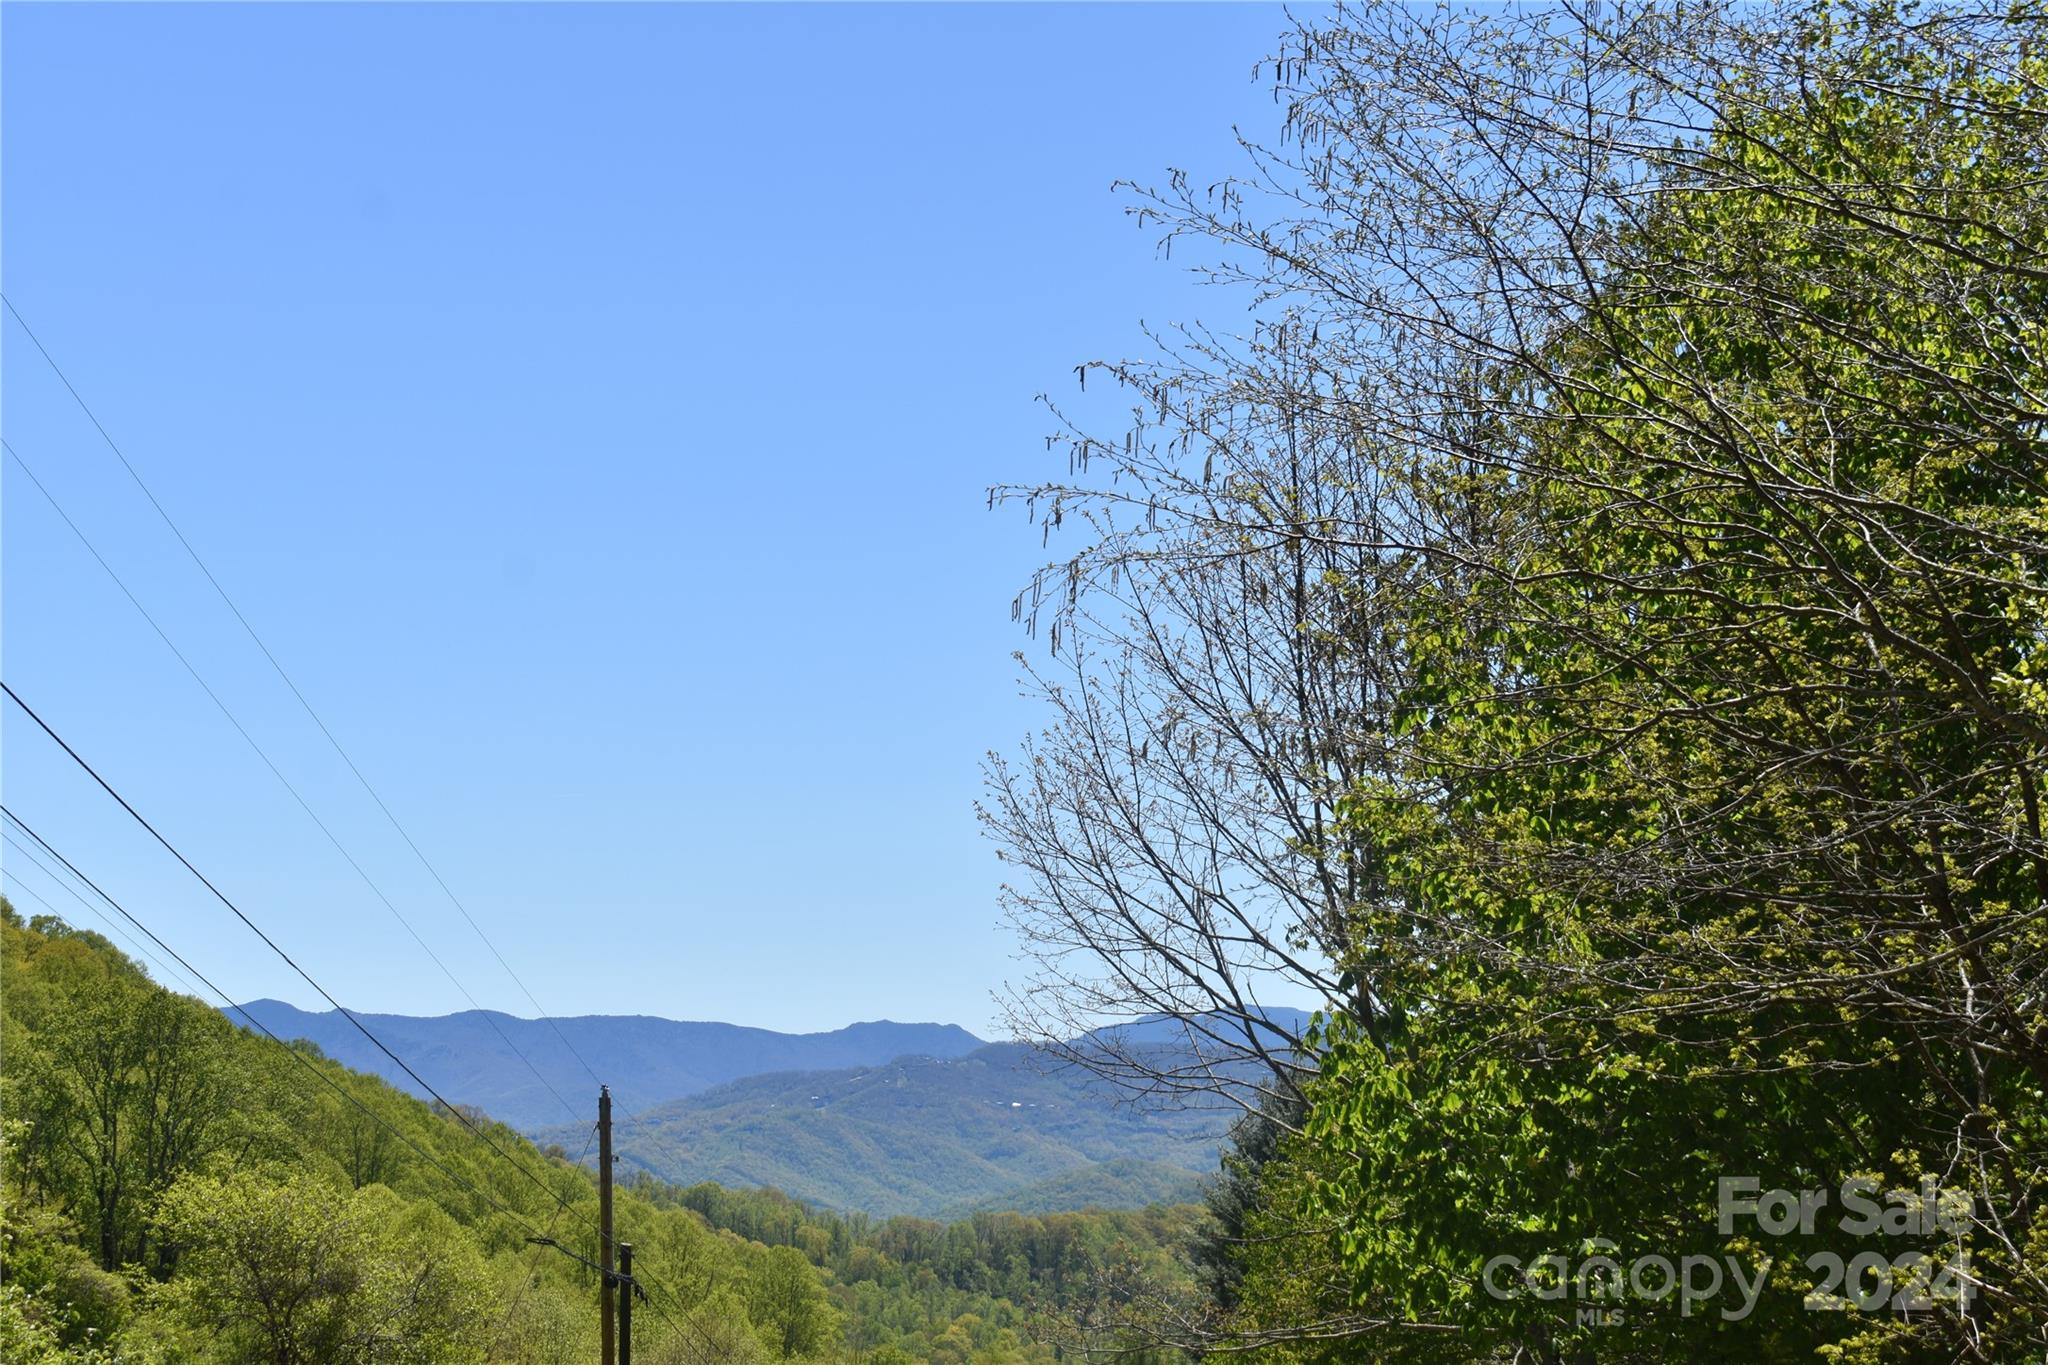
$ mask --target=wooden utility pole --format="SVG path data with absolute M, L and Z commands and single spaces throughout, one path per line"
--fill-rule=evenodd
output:
M 600 1221 L 600 1262 L 602 1269 L 601 1308 L 601 1365 L 616 1365 L 614 1336 L 616 1288 L 614 1274 L 611 1103 L 608 1087 L 601 1085 L 598 1107 Z
M 632 1315 L 633 1303 L 637 1287 L 632 1280 L 633 1249 L 631 1242 L 621 1242 L 618 1249 L 619 1259 L 618 1271 L 621 1291 L 618 1306 L 618 1365 L 631 1365 Z

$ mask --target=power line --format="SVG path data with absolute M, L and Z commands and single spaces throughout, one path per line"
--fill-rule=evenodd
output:
M 516 1210 L 511 1210 L 487 1192 L 477 1189 L 410 1141 L 405 1134 L 362 1105 L 331 1079 L 317 1069 L 310 1061 L 236 1004 L 223 992 L 203 976 L 198 976 L 213 992 L 221 998 L 225 1007 L 239 1011 L 251 1025 L 263 1031 L 272 1041 L 277 1042 L 289 1053 L 313 1070 L 316 1075 L 333 1087 L 365 1114 L 381 1123 L 439 1169 L 451 1179 L 463 1183 L 471 1192 L 492 1203 L 515 1218 L 519 1217 Z M 50 855 L 63 863 L 77 877 L 110 905 L 127 917 L 161 949 L 183 965 L 186 971 L 198 975 L 194 968 L 123 907 L 109 896 L 52 847 L 10 810 L 4 810 L 6 820 L 37 840 Z M 27 858 L 40 868 L 94 916 L 110 926 L 127 941 L 168 973 L 172 971 L 110 918 L 87 900 L 73 887 L 59 878 L 45 865 L 10 835 L 4 841 L 19 854 Z M 46 899 L 10 870 L 4 874 L 15 881 L 18 889 L 26 892 L 45 907 L 56 919 L 69 920 Z M 293 1147 L 304 1162 L 304 1151 L 294 1143 Z M 180 974 L 178 979 L 189 984 L 190 978 Z
M 305 970 L 168 840 L 5 682 L 0 680 L 0 689 L 51 738 L 60 748 L 251 931 L 386 1056 L 499 1156 L 566 1209 L 566 1201 L 526 1166 L 507 1153 L 466 1114 L 451 1103 Z
M 207 990 L 220 999 L 224 1008 L 240 1014 L 247 1023 L 286 1051 L 293 1059 L 355 1108 L 390 1132 L 423 1159 L 460 1187 L 511 1218 L 530 1234 L 535 1234 L 535 1228 L 518 1210 L 507 1204 L 498 1196 L 460 1175 L 423 1148 L 408 1134 L 385 1117 L 366 1105 L 355 1095 L 298 1049 L 293 1047 L 221 989 L 160 937 L 156 932 L 98 885 L 37 831 L 23 820 L 10 808 L 0 805 L 0 816 L 32 840 L 41 850 L 58 863 L 95 895 L 118 913 L 193 979 L 203 984 Z M 248 925 L 247 918 L 212 887 L 211 883 L 188 862 L 151 827 L 110 787 L 88 766 L 31 710 L 20 699 L 4 682 L 0 682 L 0 687 L 61 746 L 120 803 L 182 862 L 218 897 Z M 568 1202 L 543 1184 L 541 1188 L 554 1200 L 556 1207 L 552 1210 L 544 1230 L 529 1239 L 544 1245 L 553 1245 L 553 1235 L 557 1223 L 564 1212 L 580 1217 Z M 5 836 L 5 842 L 14 848 L 67 890 L 87 909 L 119 931 L 117 927 L 72 888 L 63 882 L 43 863 L 10 836 Z M 652 1294 L 643 1292 L 641 1297 L 671 1329 L 679 1332 L 682 1328 Z M 708 1346 L 717 1349 L 717 1343 L 688 1309 L 679 1303 L 677 1307 L 682 1312 L 689 1325 Z M 487 1137 L 470 1125 L 460 1112 L 441 1100 L 445 1109 L 468 1126 L 501 1156 L 505 1156 Z M 21 881 L 17 875 L 10 872 L 17 884 L 53 914 L 58 914 L 44 897 Z M 530 1270 L 513 1300 L 504 1321 L 508 1324 L 523 1296 L 531 1275 Z M 587 1154 L 596 1132 L 594 1127 L 575 1163 L 579 1166 Z M 652 1288 L 659 1288 L 643 1271 L 635 1279 L 635 1285 L 644 1284 Z M 527 1170 L 514 1160 L 513 1165 L 523 1173 Z M 268 943 L 267 937 L 259 930 L 254 931 Z M 293 963 L 293 967 L 304 977 L 304 972 Z M 273 950 L 284 956 L 272 943 Z M 317 983 L 313 983 L 316 990 L 320 989 Z M 499 1335 L 504 1330 L 501 1324 Z
M 483 1018 L 507 1049 L 515 1055 L 573 1118 L 579 1111 L 567 1101 L 442 960 L 319 815 L 186 656 L 10 442 L 0 436 L 0 447 L 19 467 L 88 552 L 233 727 L 359 877 L 456 989 Z
M 61 888 L 145 959 L 181 986 L 198 991 L 191 979 L 167 964 L 119 924 L 101 911 L 10 835 L 4 835 L 4 842 L 18 855 L 37 867 L 54 884 Z M 70 916 L 59 910 L 12 867 L 0 868 L 0 875 L 13 883 L 17 892 L 30 896 L 55 918 L 71 923 Z
M 684 1319 L 708 1348 L 721 1351 L 721 1358 L 730 1360 L 730 1348 L 721 1348 L 718 1343 L 701 1324 L 692 1312 L 678 1301 L 677 1308 L 684 1314 Z M 680 1332 L 680 1326 L 662 1305 L 659 1298 L 651 1294 L 643 1295 L 643 1299 L 672 1330 Z
M 537 1245 L 528 1261 L 526 1270 L 502 1320 L 493 1336 L 492 1346 L 510 1326 L 537 1272 L 541 1247 Z M 573 1163 L 580 1168 L 597 1136 L 597 1126 L 592 1124 L 583 1147 Z M 551 1240 L 562 1210 L 558 1207 L 551 1214 L 543 1234 L 545 1239 Z
M 1 292 L 0 300 L 235 619 L 449 901 L 485 946 L 536 1012 L 593 1082 L 602 1085 L 602 1080 L 466 907 L 289 674 L 128 458 L 13 302 Z M 573 1113 L 576 1112 L 511 1041 L 425 943 L 418 934 L 375 885 L 171 641 L 10 445 L 9 452 L 172 651 L 332 842 L 424 950 L 435 961 L 549 1091 Z M 6 693 L 112 796 L 260 938 L 306 979 L 330 1004 L 425 1089 L 468 1126 L 496 1152 L 500 1149 L 273 943 L 8 688 Z M 673 1322 L 657 1301 L 649 1300 L 656 1313 L 673 1326 Z M 531 1179 L 531 1173 L 509 1156 L 504 1157 Z M 627 1122 L 643 1111 L 628 1111 Z M 690 1317 L 701 1336 L 704 1330 Z M 561 1209 L 568 1206 L 556 1197 Z
M 595 1084 L 604 1082 L 545 1010 L 373 786 L 227 592 L 10 299 L 0 293 L 0 299 L 110 449 L 246 633 L 428 873 L 567 1050 L 573 1055 Z
M 380 1124 L 457 1185 L 486 1202 L 531 1232 L 533 1227 L 520 1212 L 489 1191 L 457 1173 L 414 1141 L 412 1137 L 370 1108 L 300 1051 L 286 1042 L 224 992 L 143 922 L 105 891 L 8 807 L 0 804 L 0 815 L 20 830 L 89 889 L 216 995 L 227 1009 L 235 1011 L 366 1116 Z M 551 1189 L 549 1193 L 562 1209 L 569 1206 Z M 458 1119 L 462 1115 L 450 1108 Z

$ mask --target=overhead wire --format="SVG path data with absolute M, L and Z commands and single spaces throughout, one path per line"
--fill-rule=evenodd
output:
M 492 1348 L 511 1325 L 521 1304 L 537 1273 L 542 1247 L 538 1244 L 527 1262 L 518 1287 L 492 1338 Z M 597 1138 L 598 1126 L 592 1123 L 583 1148 L 573 1163 L 580 1167 Z M 544 1241 L 552 1239 L 562 1209 L 558 1208 L 551 1213 L 543 1234 Z
M 302 810 L 431 961 L 479 1014 L 509 1051 L 514 1054 L 573 1118 L 580 1113 L 548 1080 L 528 1055 L 506 1034 L 491 1011 L 487 1011 L 422 936 L 278 766 L 123 579 L 22 456 L 5 437 L 0 437 L 0 448 L 10 457 L 152 630 Z
M 199 988 L 182 972 L 171 967 L 134 937 L 132 933 L 101 911 L 66 881 L 52 871 L 10 834 L 5 834 L 4 841 L 16 854 L 38 868 L 55 885 L 61 888 L 144 959 L 151 963 L 169 979 L 196 993 Z M 0 867 L 0 876 L 13 883 L 17 893 L 26 894 L 42 906 L 53 917 L 76 926 L 74 918 L 60 910 L 23 878 L 13 866 Z
M 560 1195 L 523 1163 L 504 1151 L 470 1116 L 447 1099 L 351 1011 L 341 1005 L 335 997 L 201 871 L 4 681 L 0 681 L 0 689 L 133 819 L 197 879 L 235 917 L 390 1060 L 482 1141 L 487 1147 L 559 1203 L 567 1205 Z
M 531 1232 L 534 1228 L 521 1212 L 494 1193 L 476 1185 L 420 1146 L 412 1137 L 369 1106 L 239 1004 L 139 918 L 97 884 L 10 808 L 0 803 L 0 816 L 25 834 L 84 885 L 221 1000 L 224 1009 L 239 1013 L 248 1024 L 285 1049 L 292 1057 L 354 1107 L 392 1133 L 428 1163 L 460 1187 Z M 549 1190 L 559 1206 L 566 1207 L 566 1202 Z M 448 1110 L 459 1119 L 459 1111 Z
M 0 300 L 185 551 L 303 709 L 450 902 L 559 1040 L 594 1082 L 603 1085 L 603 1081 L 531 991 L 353 759 L 197 551 L 11 299 L 0 292 Z
M 222 584 L 11 299 L 0 292 L 0 300 L 211 587 L 412 853 L 559 1041 L 595 1083 L 605 1083 L 512 966 L 373 785 Z M 576 1112 L 523 1052 L 515 1046 L 369 877 L 195 669 L 11 445 L 6 450 L 207 694 L 408 932 L 544 1085 L 572 1113 Z M 38 724 L 211 891 L 268 944 L 269 939 L 48 727 L 31 711 Z M 308 983 L 409 1076 L 467 1124 L 468 1120 L 281 950 L 270 944 Z M 621 1104 L 628 1123 L 645 1110 Z M 649 1302 L 666 1321 L 668 1315 L 650 1298 Z M 28 710 L 10 687 L 7 694 Z M 488 1145 L 489 1138 L 469 1124 Z
M 563 1213 L 574 1211 L 570 1204 L 550 1190 L 546 1190 L 555 1200 L 556 1207 L 551 1212 L 544 1229 L 537 1232 L 524 1215 L 493 1193 L 466 1179 L 419 1145 L 411 1136 L 369 1107 L 298 1049 L 293 1047 L 216 985 L 145 923 L 103 889 L 10 808 L 0 804 L 0 816 L 24 834 L 101 900 L 111 907 L 194 979 L 221 1000 L 223 1008 L 241 1014 L 248 1024 L 284 1049 L 293 1059 L 359 1111 L 396 1136 L 409 1148 L 456 1184 L 519 1224 L 539 1245 L 551 1244 L 556 1227 Z M 72 888 L 61 881 L 38 859 L 10 836 L 4 836 L 7 842 L 80 900 L 81 904 L 108 923 L 113 924 Z M 531 1265 L 514 1297 L 496 1335 L 500 1337 L 514 1315 L 532 1279 Z M 651 1292 L 642 1292 L 641 1297 L 672 1330 L 680 1332 L 682 1328 Z M 688 1325 L 713 1350 L 719 1349 L 718 1343 L 686 1307 L 678 1303 Z M 41 895 L 21 881 L 16 874 L 15 881 L 53 913 L 57 913 Z M 659 1287 L 643 1270 L 634 1277 L 635 1286 Z M 594 1124 L 576 1163 L 580 1166 L 597 1134 Z M 460 1114 L 442 1101 L 451 1114 L 460 1119 Z M 20 705 L 20 699 L 8 687 L 7 692 Z M 52 733 L 59 744 L 64 742 Z

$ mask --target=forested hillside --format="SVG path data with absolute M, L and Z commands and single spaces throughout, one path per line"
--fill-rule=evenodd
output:
M 0 900 L 0 1056 L 6 1124 L 4 1241 L 0 1241 L 0 1356 L 11 1362 L 156 1362 L 587 1361 L 597 1353 L 596 1276 L 584 1263 L 527 1239 L 548 1236 L 586 1261 L 596 1257 L 596 1186 L 574 1150 L 546 1154 L 481 1114 L 454 1115 L 318 1055 L 236 1028 L 211 1007 L 160 988 L 105 939 L 44 916 L 26 924 Z M 619 1191 L 616 1220 L 650 1296 L 636 1320 L 636 1358 L 654 1362 L 817 1360 L 996 1362 L 1051 1360 L 1066 1312 L 1095 1294 L 1102 1274 L 1133 1263 L 1172 1279 L 1183 1274 L 1170 1248 L 1192 1213 L 980 1217 L 964 1225 L 817 1216 L 776 1193 L 669 1187 L 642 1177 Z
M 574 1147 L 579 1126 L 567 1120 L 562 1095 L 586 1095 L 592 1087 L 583 1063 L 623 1080 L 615 1144 L 622 1166 L 675 1182 L 774 1187 L 821 1206 L 882 1216 L 1137 1207 L 1196 1199 L 1200 1176 L 1214 1171 L 1235 1106 L 1216 1103 L 1145 1103 L 1075 1062 L 1071 1054 L 1107 1039 L 1166 1058 L 1184 1046 L 1184 1029 L 1166 1021 L 1141 1021 L 1078 1037 L 1065 1051 L 983 1043 L 957 1026 L 878 1022 L 808 1036 L 646 1017 L 581 1017 L 535 1021 L 473 1012 L 442 1017 L 362 1014 L 361 1021 L 452 1103 L 472 1104 L 542 1142 Z M 312 1013 L 266 999 L 228 1011 L 230 1021 L 252 1020 L 279 1037 L 312 1041 L 328 1056 L 424 1098 L 422 1087 L 336 1011 Z M 1280 1009 L 1272 1017 L 1297 1029 L 1307 1016 Z
M 1177 171 L 1125 188 L 1134 217 L 1227 299 L 1235 323 L 1154 331 L 1147 357 L 1081 364 L 1036 474 L 990 491 L 1051 557 L 1014 602 L 1035 647 L 1017 656 L 1039 724 L 987 764 L 979 815 L 1004 864 L 998 896 L 1025 958 L 1004 1001 L 1019 1044 L 734 1079 L 620 1119 L 619 1236 L 638 1248 L 640 1365 L 786 1360 L 1007 1365 L 1076 1358 L 1333 1365 L 2024 1365 L 2048 1349 L 2048 0 L 1962 5 L 1853 0 L 1490 5 L 1363 1 L 1288 17 L 1261 74 L 1278 106 L 1269 142 L 1245 130 L 1223 178 Z M 22 1362 L 572 1362 L 596 1351 L 595 1191 L 581 1122 L 527 1139 L 483 1111 L 427 1102 L 158 987 L 101 937 L 0 905 L 0 1107 L 5 1107 L 0 1352 Z M 770 771 L 775 851 L 809 836 L 808 767 L 746 752 Z M 1200 1205 L 1060 1212 L 1116 1184 L 1178 1199 L 1224 1144 Z M 739 953 L 779 973 L 788 944 L 750 926 Z M 836 489 L 902 486 L 854 459 Z M 907 539 L 916 573 L 944 560 Z
M 2048 5 L 1838 1 L 1364 4 L 1297 13 L 1260 69 L 1280 112 L 1243 136 L 1236 170 L 1172 172 L 1130 186 L 1129 208 L 1235 319 L 1161 329 L 1134 359 L 1087 364 L 1056 404 L 1044 477 L 995 492 L 1056 550 L 1015 604 L 1045 645 L 1021 657 L 1044 724 L 991 765 L 983 816 L 1005 859 L 1005 901 L 1028 956 L 1012 1006 L 1024 1035 L 1056 1047 L 1083 1017 L 1201 1013 L 1211 1058 L 1168 1068 L 1128 1051 L 1098 1065 L 1170 1092 L 1235 1092 L 1264 1115 L 1240 1129 L 1216 1208 L 1226 1250 L 1201 1311 L 1133 1294 L 1129 1318 L 1193 1349 L 1294 1361 L 1652 1365 L 1681 1361 L 2016 1365 L 2048 1350 L 2048 82 Z M 1277 1028 L 1256 1006 L 1282 987 L 1330 1005 L 1308 1028 Z
M 1174 1200 L 1191 1196 L 1196 1175 L 1213 1172 L 1233 1112 L 1216 1104 L 1176 1107 L 1141 1104 L 1091 1072 L 1031 1048 L 996 1043 L 953 1060 L 905 1057 L 875 1068 L 756 1076 L 655 1108 L 619 1125 L 616 1141 L 622 1161 L 666 1180 L 777 1188 L 826 1207 L 877 1214 L 906 1213 L 928 1216 L 978 1208 L 1052 1209 L 1141 1204 L 1146 1193 Z

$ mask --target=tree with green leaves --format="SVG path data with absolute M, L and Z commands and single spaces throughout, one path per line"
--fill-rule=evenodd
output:
M 484 1267 L 476 1251 L 451 1233 L 447 1216 L 406 1205 L 380 1186 L 352 1192 L 304 1174 L 241 1171 L 226 1176 L 188 1175 L 164 1194 L 156 1214 L 160 1234 L 182 1252 L 181 1274 L 156 1291 L 161 1307 L 192 1332 L 206 1358 L 274 1365 L 340 1365 L 345 1362 L 482 1360 L 485 1337 Z
M 755 1277 L 748 1298 L 750 1313 L 771 1348 L 785 1359 L 813 1354 L 829 1339 L 833 1326 L 831 1307 L 805 1254 L 791 1246 L 769 1248 Z
M 520 1178 L 451 1113 L 331 1062 L 306 1042 L 285 1044 L 231 1027 L 199 1002 L 162 990 L 105 939 L 46 916 L 27 923 L 0 897 L 0 1106 L 0 1355 L 27 1360 L 208 1362 L 314 1360 L 560 1362 L 591 1359 L 598 1343 L 594 1174 L 562 1152 L 544 1154 L 499 1124 L 488 1131 L 535 1176 Z M 1085 1296 L 1096 1265 L 1137 1256 L 1166 1271 L 1190 1210 L 977 1217 L 959 1231 L 923 1219 L 876 1220 L 821 1211 L 773 1191 L 669 1186 L 641 1175 L 616 1190 L 616 1215 L 652 1297 L 635 1323 L 636 1356 L 651 1364 L 743 1365 L 772 1359 L 925 1358 L 965 1318 L 977 1359 L 1052 1361 L 1053 1313 Z M 121 1175 L 113 1223 L 117 1270 L 103 1270 L 97 1170 L 101 1161 Z M 83 1136 L 89 1084 L 116 1097 L 106 1158 Z M 121 1068 L 102 1063 L 104 1038 L 78 1023 L 117 995 Z M 540 1229 L 584 1260 L 527 1241 Z
M 1142 405 L 1125 440 L 1076 436 L 1077 466 L 1108 464 L 1116 478 L 1033 489 L 1038 505 L 1101 530 L 1066 566 L 1063 646 L 1077 659 L 1117 609 L 1159 580 L 1222 594 L 1313 551 L 1330 565 L 1292 599 L 1294 636 L 1319 641 L 1356 679 L 1328 837 L 1291 846 L 1304 869 L 1335 858 L 1352 888 L 1328 925 L 1295 936 L 1334 980 L 1302 1124 L 1260 1168 L 1290 1226 L 1246 1260 L 1240 1310 L 1181 1333 L 1315 1356 L 1370 1339 L 1376 1359 L 2009 1359 L 2048 1340 L 2047 1239 L 2037 1222 L 2048 1011 L 2048 850 L 2039 816 L 2048 581 L 2044 248 L 2048 246 L 2048 17 L 2037 5 L 1916 10 L 1882 3 L 1701 8 L 1656 4 L 1501 11 L 1366 5 L 1301 25 L 1273 67 L 1289 134 L 1246 178 L 1142 192 L 1140 212 L 1216 249 L 1215 277 L 1258 290 L 1260 325 L 1242 342 L 1192 332 L 1166 362 L 1105 367 Z M 1243 886 L 1226 865 L 1178 907 L 1103 862 L 1052 848 L 1057 876 L 1036 881 L 1059 924 L 1118 926 L 1059 944 L 1137 985 L 1243 958 L 1245 935 L 1198 908 Z M 1907 1241 L 1889 1232 L 1771 1235 L 1717 1207 L 1722 1176 L 1838 1193 L 1846 1180 L 1910 1192 L 1930 1179 L 1971 1203 L 1968 1225 Z M 1740 1315 L 1613 1284 L 1614 1269 L 1660 1255 L 1780 1266 Z M 1814 1311 L 1804 1256 L 1878 1257 L 1832 1291 L 1842 1307 L 1909 1294 L 1910 1314 Z M 1144 811 L 1135 766 L 1067 807 L 1082 824 Z M 1594 1267 L 1592 1280 L 1489 1281 L 1498 1258 Z M 1909 1251 L 1950 1274 L 1922 1295 L 1896 1260 Z M 1186 849 L 1187 805 L 1169 805 L 1152 828 Z M 1297 1290 L 1336 1276 L 1348 1318 Z M 1144 692 L 1105 670 L 1097 696 Z

